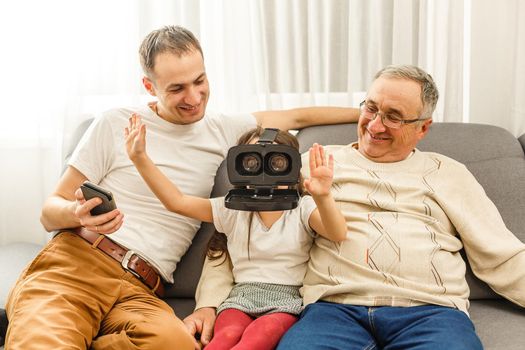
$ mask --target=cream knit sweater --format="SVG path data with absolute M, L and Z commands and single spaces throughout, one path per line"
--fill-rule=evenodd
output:
M 497 209 L 486 195 L 482 187 L 464 165 L 440 154 L 416 151 L 405 160 L 393 163 L 375 163 L 362 156 L 353 145 L 329 146 L 325 149 L 335 157 L 333 193 L 347 221 L 348 228 L 347 241 L 336 243 L 318 237 L 311 251 L 311 258 L 302 291 L 305 305 L 320 300 L 340 303 L 373 306 L 403 306 L 434 304 L 455 307 L 467 313 L 469 290 L 465 277 L 466 266 L 459 252 L 464 247 L 474 273 L 492 287 L 495 291 L 521 306 L 525 306 L 525 246 L 506 227 Z

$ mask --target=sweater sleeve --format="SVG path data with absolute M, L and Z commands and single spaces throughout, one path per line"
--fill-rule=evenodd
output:
M 511 301 L 525 308 L 525 244 L 518 239 L 506 226 L 497 208 L 471 173 L 463 166 L 454 166 L 454 175 L 441 177 L 443 187 L 448 189 L 442 196 L 445 211 L 457 230 L 463 243 L 465 251 L 471 267 L 476 276 L 487 283 L 494 291 Z M 457 179 L 456 185 L 446 187 L 445 183 L 451 179 Z
M 212 307 L 217 308 L 228 296 L 234 285 L 234 280 L 229 260 L 225 261 L 221 258 L 213 261 L 207 257 L 205 260 L 202 273 L 198 284 L 195 297 L 196 301 L 196 310 L 205 307 Z

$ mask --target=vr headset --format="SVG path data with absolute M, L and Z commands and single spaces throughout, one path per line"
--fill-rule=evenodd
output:
M 278 144 L 273 144 L 279 130 L 266 128 L 256 144 L 241 145 L 230 148 L 227 155 L 227 169 L 229 180 L 234 187 L 230 190 L 225 198 L 225 206 L 231 209 L 249 211 L 273 211 L 288 210 L 296 208 L 299 200 L 299 194 L 297 188 L 280 189 L 276 187 L 281 185 L 294 186 L 299 182 L 301 159 L 299 152 L 291 146 Z

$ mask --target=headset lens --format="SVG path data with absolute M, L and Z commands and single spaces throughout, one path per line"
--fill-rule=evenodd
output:
M 254 174 L 258 172 L 260 170 L 261 166 L 261 159 L 259 155 L 254 153 L 248 153 L 243 156 L 242 161 L 242 166 L 244 171 L 249 174 Z
M 289 167 L 289 161 L 285 154 L 275 153 L 277 154 L 272 154 L 269 159 L 269 166 L 270 170 L 274 173 L 279 174 L 283 173 L 287 171 Z

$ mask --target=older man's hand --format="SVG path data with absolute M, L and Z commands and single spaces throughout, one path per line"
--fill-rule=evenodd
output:
M 196 350 L 200 350 L 204 346 L 208 345 L 213 335 L 213 329 L 216 317 L 216 309 L 211 307 L 205 307 L 197 310 L 183 320 L 188 330 L 195 338 L 196 335 Z M 197 339 L 199 337 L 200 334 L 200 345 Z

